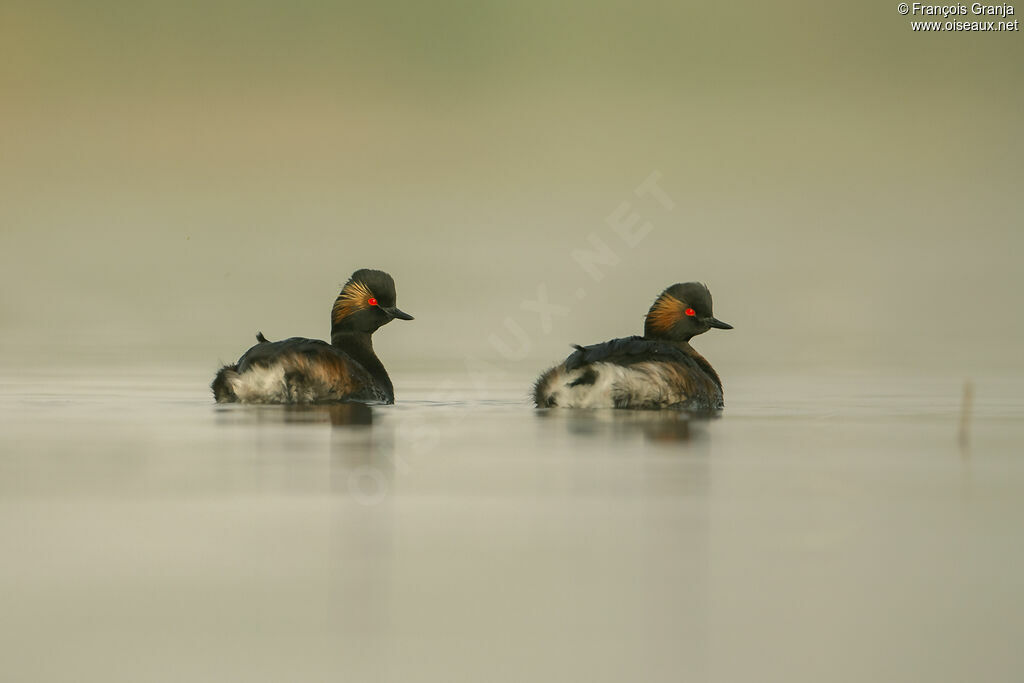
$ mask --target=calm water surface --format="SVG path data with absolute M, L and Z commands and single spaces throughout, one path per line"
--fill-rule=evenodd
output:
M 848 375 L 731 378 L 724 418 L 690 422 L 675 414 L 534 412 L 525 401 L 529 378 L 483 388 L 441 382 L 431 374 L 397 377 L 398 406 L 297 408 L 213 405 L 205 372 L 162 370 L 58 373 L 8 372 L 0 396 L 0 612 L 0 679 L 14 681 L 912 681 L 1020 681 L 1024 675 L 1024 457 L 1024 381 L 1018 378 L 977 379 L 968 441 L 958 441 L 962 381 Z

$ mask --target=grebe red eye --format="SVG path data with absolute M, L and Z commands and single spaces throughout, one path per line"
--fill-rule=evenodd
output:
M 371 297 L 367 300 L 367 304 L 371 306 L 377 306 L 378 302 L 376 298 Z
M 696 311 L 692 308 L 688 308 L 684 311 L 685 315 L 692 317 L 696 315 Z

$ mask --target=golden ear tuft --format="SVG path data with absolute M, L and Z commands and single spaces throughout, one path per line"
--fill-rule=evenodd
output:
M 686 307 L 684 303 L 670 294 L 663 294 L 653 305 L 647 315 L 647 324 L 652 330 L 660 332 L 668 332 L 681 318 Z
M 345 286 L 335 301 L 332 311 L 332 323 L 336 323 L 346 317 L 368 307 L 367 300 L 373 296 L 371 292 L 362 282 L 352 281 Z

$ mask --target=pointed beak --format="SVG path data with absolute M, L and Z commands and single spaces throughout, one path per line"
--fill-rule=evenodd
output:
M 714 328 L 723 329 L 733 329 L 733 326 L 729 324 L 717 319 L 712 317 L 709 321 L 709 325 Z
M 396 307 L 382 307 L 382 310 L 390 317 L 394 319 L 410 320 L 414 320 L 414 317 L 402 311 Z

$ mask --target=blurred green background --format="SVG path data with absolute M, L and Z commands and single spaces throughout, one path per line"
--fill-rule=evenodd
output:
M 716 314 L 736 327 L 695 341 L 726 377 L 744 372 L 879 368 L 960 375 L 1020 371 L 1024 333 L 1021 304 L 1024 57 L 1020 33 L 914 33 L 894 3 L 462 2 L 27 2 L 7 0 L 0 6 L 0 272 L 0 338 L 5 366 L 160 362 L 214 368 L 248 348 L 258 328 L 272 338 L 329 335 L 329 309 L 340 285 L 356 267 L 383 267 L 397 279 L 400 305 L 418 318 L 383 329 L 377 347 L 392 372 L 460 364 L 468 357 L 526 374 L 565 356 L 570 342 L 586 343 L 639 332 L 647 306 L 662 288 L 676 281 L 705 280 L 715 295 Z M 606 223 L 623 201 L 653 226 L 644 240 L 628 248 Z M 571 258 L 594 237 L 608 244 L 618 261 L 597 282 Z M 545 327 L 522 303 L 537 299 L 538 287 L 565 309 Z M 671 210 L 633 190 L 654 172 L 675 205 Z M 502 355 L 491 335 L 519 352 Z

